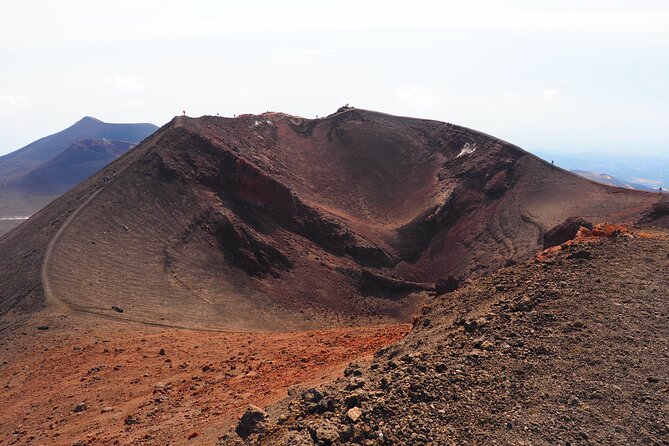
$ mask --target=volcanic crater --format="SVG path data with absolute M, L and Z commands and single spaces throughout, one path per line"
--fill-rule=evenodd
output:
M 436 280 L 451 276 L 461 279 L 477 276 L 514 261 L 530 258 L 543 243 L 543 233 L 574 214 L 593 221 L 624 221 L 632 219 L 657 201 L 652 194 L 616 189 L 595 184 L 550 165 L 519 148 L 479 132 L 442 122 L 399 117 L 353 108 L 343 108 L 326 118 L 311 120 L 278 113 L 234 117 L 175 118 L 133 150 L 46 208 L 0 242 L 7 255 L 0 277 L 3 286 L 2 313 L 42 307 L 48 302 L 106 316 L 178 327 L 257 330 L 302 329 L 390 321 L 408 322 Z M 123 313 L 112 311 L 112 305 L 125 309 Z

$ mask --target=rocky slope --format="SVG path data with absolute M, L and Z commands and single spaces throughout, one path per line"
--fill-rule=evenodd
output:
M 625 228 L 599 232 L 613 238 L 586 237 L 583 242 L 553 249 L 541 259 L 517 265 L 472 283 L 454 293 L 432 298 L 412 331 L 401 343 L 379 352 L 371 363 L 352 364 L 345 372 L 345 376 L 329 386 L 301 391 L 279 406 L 269 408 L 270 417 L 260 410 L 249 411 L 244 429 L 237 431 L 248 436 L 244 442 L 233 431 L 222 439 L 220 445 L 314 445 L 362 444 L 366 445 L 523 444 L 569 445 L 584 444 L 669 444 L 669 292 L 669 233 L 657 230 L 625 232 Z

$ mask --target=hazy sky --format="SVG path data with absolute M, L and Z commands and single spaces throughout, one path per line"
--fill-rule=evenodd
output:
M 109 122 L 151 122 L 161 125 L 185 108 L 188 115 L 258 113 L 270 110 L 310 117 L 329 114 L 344 104 L 392 113 L 437 119 L 476 128 L 532 150 L 574 151 L 591 150 L 669 153 L 669 1 L 601 1 L 406 1 L 268 2 L 100 0 L 62 1 L 2 1 L 0 20 L 0 154 L 12 151 L 42 136 L 59 131 L 87 114 Z

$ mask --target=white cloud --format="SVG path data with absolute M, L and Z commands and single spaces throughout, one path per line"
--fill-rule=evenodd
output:
M 542 95 L 548 100 L 551 101 L 556 98 L 559 94 L 559 90 L 555 89 L 546 89 L 542 91 Z
M 24 110 L 30 107 L 31 103 L 27 95 L 22 94 L 18 95 L 13 95 L 4 95 L 0 96 L 0 116 L 8 116 L 13 114 L 18 111 Z
M 131 76 L 117 75 L 108 79 L 108 82 L 112 85 L 120 89 L 124 90 L 133 91 L 137 91 L 141 90 L 145 88 L 147 84 L 146 80 L 140 77 L 136 76 Z
M 414 86 L 401 86 L 396 89 L 396 98 L 401 102 L 422 109 L 429 109 L 434 102 L 435 98 L 430 92 L 420 87 Z

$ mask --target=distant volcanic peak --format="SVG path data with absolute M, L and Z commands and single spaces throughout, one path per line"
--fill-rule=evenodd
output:
M 153 124 L 149 123 L 142 122 L 138 123 L 127 123 L 123 122 L 119 123 L 115 122 L 107 122 L 94 117 L 89 116 L 85 116 L 74 124 L 73 126 L 82 125 L 88 125 L 111 126 L 150 126 L 156 129 L 159 128 Z
M 76 123 L 84 123 L 88 122 L 97 123 L 104 123 L 104 122 L 96 118 L 89 116 L 85 116 Z

